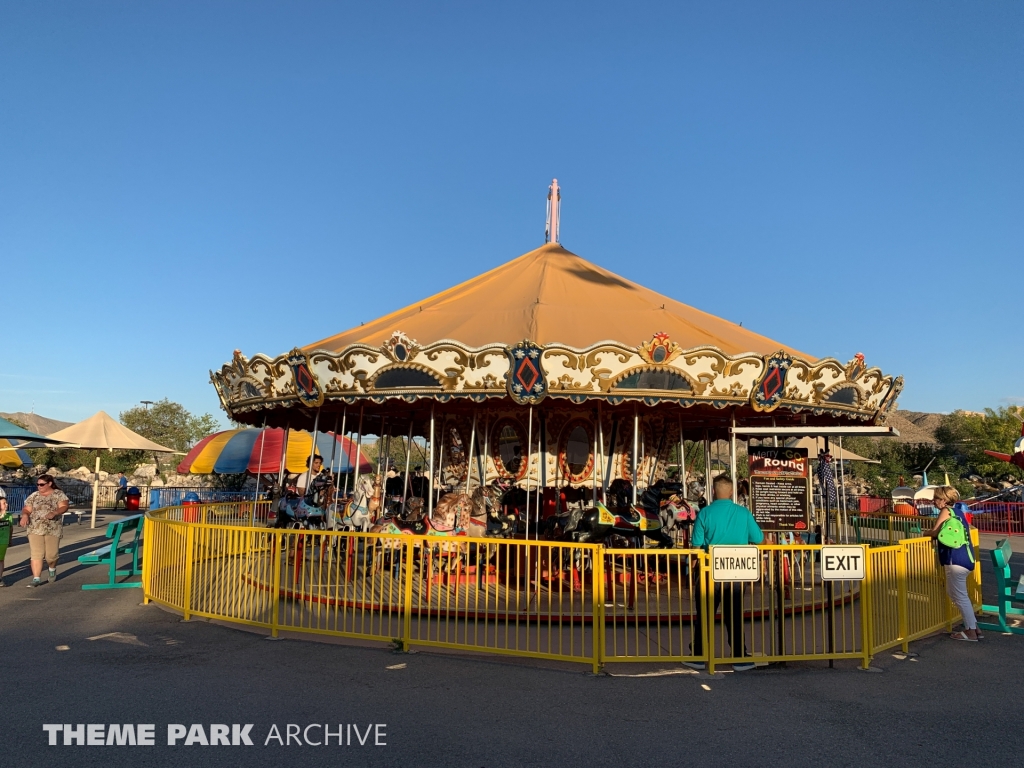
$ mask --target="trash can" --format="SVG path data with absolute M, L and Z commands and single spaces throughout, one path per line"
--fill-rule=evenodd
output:
M 199 506 L 200 502 L 198 494 L 194 492 L 188 492 L 185 496 L 182 502 L 183 512 L 183 521 L 192 523 L 199 522 Z
M 125 507 L 126 511 L 138 511 L 140 507 L 141 491 L 135 486 L 128 488 L 125 499 Z

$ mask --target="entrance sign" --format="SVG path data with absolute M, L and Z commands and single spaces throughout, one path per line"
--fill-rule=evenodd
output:
M 865 550 L 863 546 L 823 545 L 821 549 L 821 577 L 823 581 L 844 580 L 865 580 Z
M 760 556 L 757 546 L 712 546 L 710 550 L 712 564 L 711 569 L 713 581 L 758 581 L 760 577 Z
M 750 477 L 750 505 L 755 520 L 763 530 L 776 531 L 803 531 L 809 528 L 810 475 L 807 449 L 797 448 L 753 447 L 748 450 Z

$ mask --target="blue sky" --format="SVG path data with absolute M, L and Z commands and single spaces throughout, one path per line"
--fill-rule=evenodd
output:
M 6 320 L 0 338 L 0 407 L 72 420 L 165 397 L 222 417 L 207 372 L 229 360 L 233 349 L 277 354 L 383 314 L 499 264 L 542 243 L 546 187 L 556 175 L 564 189 L 562 241 L 567 248 L 613 271 L 810 353 L 847 360 L 856 352 L 907 381 L 901 408 L 940 411 L 1024 402 L 1024 348 L 1020 334 L 1024 189 L 1024 3 L 545 3 L 79 2 L 0 2 L 0 269 Z

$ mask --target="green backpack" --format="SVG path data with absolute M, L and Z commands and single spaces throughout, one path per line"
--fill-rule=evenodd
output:
M 949 516 L 943 523 L 937 535 L 937 540 L 943 545 L 952 549 L 957 549 L 969 544 L 969 537 L 967 529 L 960 517 L 951 509 Z M 968 552 L 971 562 L 974 563 L 973 548 L 968 545 Z

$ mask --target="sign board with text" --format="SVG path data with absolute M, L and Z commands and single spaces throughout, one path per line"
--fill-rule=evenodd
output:
M 758 581 L 760 577 L 760 556 L 757 546 L 750 545 L 746 546 L 714 546 L 710 547 L 712 580 L 716 582 L 731 581 Z
M 810 498 L 810 478 L 808 453 L 806 449 L 778 447 L 750 447 L 748 451 L 750 478 L 750 507 L 756 522 L 763 531 L 806 531 L 809 526 Z
M 829 581 L 864 580 L 866 555 L 864 546 L 824 545 L 821 549 L 821 577 L 823 581 Z

